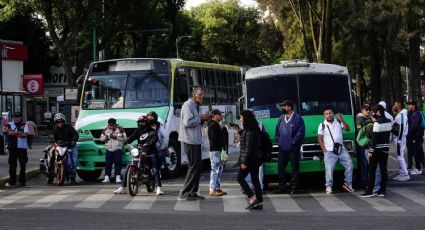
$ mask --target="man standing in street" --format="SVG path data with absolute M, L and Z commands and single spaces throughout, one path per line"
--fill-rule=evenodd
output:
M 180 194 L 180 198 L 186 200 L 201 200 L 205 198 L 198 195 L 199 182 L 202 166 L 201 148 L 202 140 L 201 123 L 210 119 L 208 114 L 199 115 L 199 106 L 203 101 L 204 93 L 203 89 L 199 87 L 195 87 L 192 91 L 192 97 L 187 100 L 183 105 L 181 111 L 181 117 L 178 140 L 183 144 L 182 151 L 186 153 L 188 158 L 188 169 L 183 189 Z
M 210 150 L 209 154 L 210 156 L 211 165 L 210 184 L 210 188 L 209 195 L 214 196 L 221 196 L 227 194 L 221 190 L 220 182 L 221 176 L 223 169 L 223 164 L 221 160 L 221 153 L 224 149 L 224 140 L 223 133 L 219 124 L 222 119 L 222 115 L 220 110 L 215 109 L 211 112 L 212 118 L 208 125 L 208 135 Z
M 409 128 L 407 138 L 408 160 L 409 165 L 412 169 L 410 172 L 411 175 L 418 175 L 422 174 L 424 163 L 423 137 L 424 131 L 422 125 L 423 121 L 421 112 L 417 108 L 417 102 L 415 101 L 407 102 L 408 106 L 408 122 Z M 412 167 L 412 155 L 415 160 L 415 167 Z
M 407 110 L 403 108 L 403 103 L 400 101 L 396 101 L 393 107 L 393 111 L 397 114 L 394 120 L 395 123 L 398 124 L 399 130 L 398 128 L 398 133 L 396 136 L 393 132 L 393 142 L 396 148 L 397 156 L 397 160 L 399 168 L 399 175 L 393 178 L 393 180 L 402 181 L 407 181 L 411 179 L 408 173 L 406 164 L 404 154 L 406 147 L 406 137 L 408 133 L 408 121 Z
M 293 102 L 289 100 L 286 100 L 280 104 L 283 114 L 279 119 L 276 128 L 276 135 L 275 139 L 277 140 L 279 148 L 278 164 L 279 184 L 279 189 L 274 192 L 277 193 L 286 193 L 286 169 L 289 159 L 291 162 L 292 170 L 290 194 L 294 194 L 298 188 L 299 174 L 300 147 L 305 135 L 305 126 L 303 118 L 298 114 L 294 112 L 294 107 Z
M 4 136 L 3 123 L 3 119 L 0 115 L 0 155 L 6 155 L 4 149 Z
M 23 120 L 22 114 L 19 112 L 15 112 L 13 116 L 13 121 L 8 124 L 7 131 L 8 139 L 9 161 L 8 159 L 9 167 L 9 173 L 10 177 L 9 181 L 6 185 L 6 187 L 14 187 L 16 184 L 16 179 L 17 161 L 19 160 L 20 167 L 19 182 L 20 186 L 25 186 L 26 180 L 26 165 L 28 161 L 27 149 L 28 147 L 27 138 L 28 130 L 28 126 Z
M 367 145 L 365 146 L 357 146 L 358 148 L 357 147 L 358 153 L 357 151 L 358 169 L 359 181 L 360 187 L 365 188 L 367 187 L 368 181 L 368 147 Z M 355 119 L 357 131 L 358 132 L 372 122 L 369 117 L 369 105 L 363 105 L 360 112 L 356 115 Z M 356 137 L 358 134 L 357 132 Z
M 337 113 L 337 121 L 334 117 L 333 109 L 329 107 L 324 109 L 324 112 L 323 112 L 325 119 L 319 126 L 318 131 L 318 142 L 324 154 L 325 171 L 326 181 L 325 185 L 327 194 L 332 194 L 333 178 L 333 173 L 336 163 L 339 162 L 342 164 L 345 169 L 344 175 L 345 175 L 343 187 L 346 191 L 350 192 L 354 192 L 352 185 L 352 178 L 353 166 L 351 158 L 348 152 L 344 147 L 343 143 L 342 128 L 346 131 L 350 131 L 350 128 L 343 118 L 341 114 Z

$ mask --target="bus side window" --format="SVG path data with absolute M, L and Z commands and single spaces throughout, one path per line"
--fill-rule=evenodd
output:
M 180 108 L 185 101 L 189 98 L 188 84 L 187 77 L 188 70 L 184 68 L 179 68 L 176 73 L 175 78 L 174 92 L 175 92 L 174 98 L 174 102 L 175 106 Z

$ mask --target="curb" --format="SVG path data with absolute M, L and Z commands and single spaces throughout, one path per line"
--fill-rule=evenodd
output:
M 40 169 L 38 168 L 34 169 L 33 169 L 26 171 L 26 180 L 28 180 L 37 176 L 40 175 Z M 8 176 L 9 177 L 0 178 L 0 187 L 4 187 L 7 182 L 9 181 L 10 177 Z M 18 176 L 17 178 L 19 178 Z

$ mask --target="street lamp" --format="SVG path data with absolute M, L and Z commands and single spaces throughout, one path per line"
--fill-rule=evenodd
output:
M 183 39 L 184 38 L 192 38 L 192 36 L 188 35 L 184 35 L 186 36 L 178 36 L 176 39 L 176 55 L 178 60 L 179 58 L 179 50 L 178 45 L 179 41 Z

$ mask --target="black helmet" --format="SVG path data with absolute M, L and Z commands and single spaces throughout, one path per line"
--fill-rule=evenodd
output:
M 149 112 L 146 116 L 152 116 L 153 117 L 155 122 L 158 122 L 158 114 L 154 111 Z

